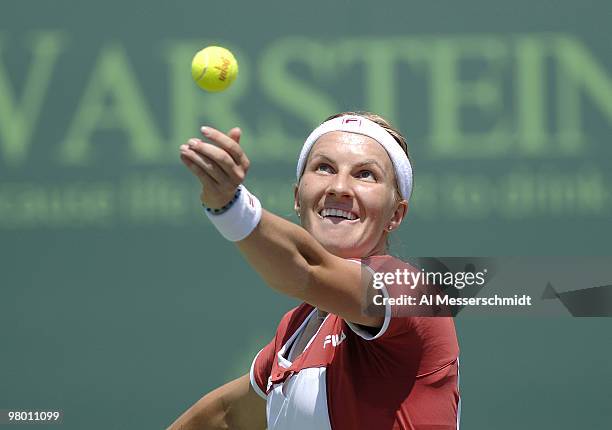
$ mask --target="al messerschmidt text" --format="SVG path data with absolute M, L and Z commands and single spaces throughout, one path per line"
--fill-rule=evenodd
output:
M 434 305 L 459 306 L 531 306 L 531 296 L 527 295 L 514 295 L 514 297 L 504 297 L 497 295 L 490 297 L 452 297 L 444 295 L 425 295 L 421 296 L 417 303 L 416 297 L 403 294 L 398 297 L 385 297 L 382 295 L 375 295 L 372 302 L 376 305 L 406 306 L 423 305 L 431 306 Z

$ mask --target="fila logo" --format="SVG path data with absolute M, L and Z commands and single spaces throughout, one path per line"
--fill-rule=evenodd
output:
M 361 125 L 361 120 L 357 118 L 353 117 L 349 118 L 345 118 L 343 121 L 343 124 L 359 126 Z
M 341 343 L 346 339 L 346 336 L 343 331 L 342 331 L 340 335 L 335 334 L 326 336 L 323 345 L 324 349 L 326 348 L 327 344 L 331 344 L 334 347 L 338 346 Z

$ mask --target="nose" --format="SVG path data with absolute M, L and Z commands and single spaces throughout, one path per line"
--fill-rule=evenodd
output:
M 333 176 L 328 185 L 326 192 L 327 195 L 337 197 L 335 198 L 348 197 L 352 197 L 353 193 L 352 189 L 350 185 L 350 178 L 347 178 L 343 173 L 338 173 Z

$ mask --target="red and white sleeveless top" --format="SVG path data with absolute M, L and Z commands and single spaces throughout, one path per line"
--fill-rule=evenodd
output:
M 257 354 L 251 367 L 251 385 L 267 402 L 268 430 L 384 430 L 388 429 L 425 430 L 458 430 L 460 412 L 458 347 L 453 320 L 449 317 L 391 317 L 391 312 L 387 312 L 383 325 L 377 334 L 372 334 L 355 324 L 350 323 L 335 315 L 329 314 L 301 354 L 289 361 L 289 350 L 311 317 L 316 317 L 316 308 L 304 303 L 285 314 L 279 325 L 274 339 Z M 394 257 L 380 256 L 381 259 Z

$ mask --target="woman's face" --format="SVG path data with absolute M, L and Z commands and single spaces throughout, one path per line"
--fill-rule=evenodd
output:
M 397 201 L 395 175 L 391 160 L 382 146 L 372 138 L 358 134 L 337 131 L 325 134 L 317 141 L 311 150 L 303 174 L 295 191 L 295 209 L 300 214 L 301 224 L 308 231 L 331 253 L 344 258 L 359 258 L 385 253 L 385 230 L 397 228 L 406 212 L 407 206 L 405 200 Z

